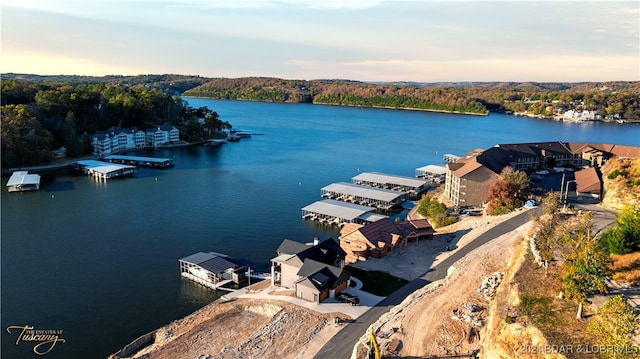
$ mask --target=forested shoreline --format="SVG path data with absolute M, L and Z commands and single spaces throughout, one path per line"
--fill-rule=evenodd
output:
M 371 83 L 345 80 L 290 80 L 261 77 L 232 78 L 213 79 L 185 92 L 185 96 L 273 102 L 306 103 L 419 110 L 486 115 L 490 112 L 509 112 L 548 117 L 563 111 L 574 110 L 593 111 L 601 120 L 626 119 L 632 121 L 640 121 L 640 82 L 625 82 L 621 81 L 598 83 L 589 82 L 577 83 L 528 83 L 506 82 L 472 83 Z
M 1 98 L 1 126 L 2 168 L 49 164 L 53 157 L 52 151 L 64 146 L 68 157 L 72 158 L 91 153 L 93 149 L 88 134 L 116 128 L 134 128 L 144 131 L 155 126 L 170 125 L 179 128 L 182 140 L 197 141 L 211 137 L 224 128 L 230 128 L 230 124 L 221 120 L 216 112 L 205 107 L 196 109 L 191 107 L 178 96 L 174 96 L 166 92 L 141 85 L 131 86 L 104 84 L 34 83 L 29 81 L 12 79 L 2 81 Z
M 192 142 L 209 138 L 232 125 L 221 120 L 216 112 L 207 108 L 192 109 L 179 96 L 185 96 L 270 102 L 304 103 L 486 115 L 490 112 L 511 112 L 546 117 L 568 110 L 591 111 L 603 120 L 625 119 L 629 121 L 640 121 L 640 82 L 574 83 L 371 83 L 345 80 L 289 80 L 263 77 L 227 78 L 208 78 L 197 76 L 171 75 L 109 76 L 100 77 L 84 76 L 46 76 L 22 74 L 2 74 L 1 111 L 2 168 L 48 164 L 52 158 L 52 151 L 64 146 L 69 157 L 91 153 L 91 144 L 86 134 L 117 128 L 135 128 L 143 130 L 160 125 L 173 125 L 180 129 L 181 139 Z

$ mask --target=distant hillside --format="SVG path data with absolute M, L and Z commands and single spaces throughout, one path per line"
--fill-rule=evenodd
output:
M 582 110 L 595 111 L 602 120 L 627 119 L 640 122 L 640 82 L 569 83 L 501 82 L 462 82 L 440 83 L 399 82 L 389 83 L 369 83 L 345 80 L 290 80 L 261 77 L 248 77 L 244 78 L 217 78 L 185 92 L 186 96 L 277 102 L 316 103 L 355 106 L 428 110 L 480 114 L 509 111 L 526 113 L 543 117 L 569 110 Z
M 13 80 L 24 80 L 32 83 L 43 84 L 68 84 L 72 85 L 89 84 L 119 85 L 126 86 L 143 86 L 149 89 L 153 89 L 168 93 L 172 95 L 179 95 L 188 90 L 210 81 L 210 79 L 198 76 L 168 74 L 160 75 L 146 75 L 128 76 L 116 75 L 100 76 L 54 75 L 46 76 L 30 74 L 21 74 L 7 73 L 1 75 L 2 81 Z
M 215 78 L 167 74 L 157 75 L 120 76 L 116 75 L 100 77 L 86 76 L 46 76 L 10 73 L 1 75 L 3 80 L 19 79 L 35 83 L 54 84 L 97 84 L 118 85 L 156 89 L 170 94 L 221 99 L 232 99 L 275 102 L 332 104 L 338 105 L 438 111 L 477 114 L 487 114 L 491 112 L 512 112 L 547 118 L 570 110 L 583 111 L 593 111 L 599 119 L 607 121 L 621 120 L 640 121 L 640 81 L 630 82 L 619 81 L 605 82 L 555 83 L 549 82 L 440 82 L 434 83 L 412 82 L 384 82 L 372 83 L 340 79 L 302 80 L 291 80 L 267 77 Z
M 223 99 L 235 99 L 276 102 L 331 104 L 338 105 L 369 107 L 396 108 L 478 114 L 488 114 L 488 109 L 476 99 L 462 95 L 462 87 L 451 87 L 432 89 L 421 87 L 387 84 L 376 84 L 343 80 L 288 80 L 273 78 L 251 77 L 232 79 L 215 79 L 198 87 L 185 92 L 185 96 L 205 97 Z

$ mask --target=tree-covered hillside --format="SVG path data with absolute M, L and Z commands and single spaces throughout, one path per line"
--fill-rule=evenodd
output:
M 179 95 L 188 90 L 203 84 L 212 79 L 198 76 L 167 74 L 157 75 L 152 74 L 131 76 L 116 75 L 100 76 L 56 75 L 41 76 L 43 75 L 6 73 L 2 75 L 2 81 L 13 80 L 24 80 L 33 83 L 54 85 L 67 84 L 71 85 L 90 84 L 119 85 L 130 87 L 134 87 L 141 86 L 149 89 L 153 89 L 175 95 Z
M 28 165 L 45 164 L 51 161 L 52 150 L 64 146 L 71 157 L 92 152 L 92 148 L 85 134 L 116 128 L 137 128 L 143 130 L 159 125 L 168 124 L 189 129 L 186 133 L 195 138 L 200 138 L 204 135 L 201 129 L 195 130 L 191 123 L 197 118 L 211 118 L 207 125 L 212 128 L 223 126 L 216 113 L 206 108 L 195 109 L 190 107 L 177 96 L 172 96 L 165 92 L 143 86 L 131 86 L 96 84 L 64 84 L 34 83 L 23 80 L 3 80 L 1 92 L 1 122 L 2 168 Z M 221 126 L 212 126 L 213 121 Z
M 518 83 L 514 82 L 494 83 L 369 83 L 341 80 L 290 80 L 260 77 L 232 78 L 215 79 L 185 92 L 187 96 L 278 102 L 293 102 L 334 104 L 338 105 L 408 109 L 414 109 L 481 114 L 492 112 L 510 111 L 545 117 L 571 110 L 584 110 L 593 111 L 604 120 L 617 118 L 640 121 L 640 82 L 574 83 Z

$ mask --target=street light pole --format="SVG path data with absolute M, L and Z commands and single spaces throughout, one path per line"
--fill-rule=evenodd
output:
M 568 182 L 567 180 L 565 191 L 565 199 L 564 201 L 565 205 L 565 210 L 566 212 L 566 207 L 568 200 L 568 188 L 570 183 L 572 182 L 576 183 L 576 180 L 569 180 Z

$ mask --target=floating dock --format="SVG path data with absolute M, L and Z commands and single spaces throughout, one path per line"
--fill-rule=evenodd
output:
M 374 207 L 379 209 L 388 210 L 393 207 L 401 205 L 407 198 L 407 193 L 405 192 L 388 189 L 366 186 L 344 182 L 337 182 L 321 188 L 321 196 L 324 198 L 337 200 L 361 205 Z
M 41 176 L 37 174 L 29 174 L 28 171 L 15 171 L 9 179 L 6 185 L 9 192 L 36 191 L 40 189 L 40 184 Z
M 416 169 L 416 178 L 423 178 L 430 181 L 435 184 L 439 184 L 444 182 L 446 177 L 446 167 L 442 166 L 434 165 L 428 165 Z
M 173 159 L 165 158 L 146 157 L 138 156 L 116 155 L 110 155 L 103 158 L 103 160 L 111 163 L 115 163 L 129 165 L 144 167 L 165 168 L 171 167 L 175 164 Z
M 115 164 L 107 162 L 92 160 L 82 160 L 75 163 L 75 168 L 86 174 L 98 179 L 103 180 L 126 176 L 130 176 L 135 174 L 137 170 L 136 166 L 129 165 Z
M 233 290 L 222 286 L 231 283 L 240 284 L 246 280 L 247 276 L 248 262 L 240 259 L 236 259 L 224 254 L 213 252 L 199 252 L 179 260 L 180 270 L 181 276 L 212 289 Z
M 352 178 L 352 182 L 360 185 L 394 190 L 397 191 L 407 192 L 412 197 L 417 197 L 419 194 L 427 191 L 429 187 L 429 182 L 425 180 L 402 176 L 386 174 L 377 172 L 364 172 Z
M 302 218 L 335 225 L 343 225 L 347 223 L 361 223 L 361 224 L 374 222 L 380 219 L 389 217 L 375 213 L 376 209 L 375 207 L 364 206 L 330 199 L 320 200 L 302 208 L 303 215 Z

